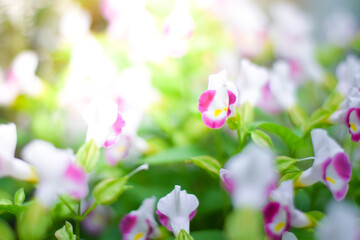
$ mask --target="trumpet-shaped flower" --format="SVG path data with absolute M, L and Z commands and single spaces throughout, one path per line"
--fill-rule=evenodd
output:
M 348 188 L 348 182 L 350 181 L 351 173 L 351 165 L 348 156 L 344 152 L 344 151 L 333 139 L 328 136 L 326 131 L 321 129 L 314 129 L 311 133 L 315 158 L 313 166 L 302 173 L 297 180 L 295 184 L 297 186 L 308 186 L 320 181 L 326 185 L 332 193 L 335 199 L 338 201 L 342 200 L 346 195 Z
M 181 191 L 181 186 L 176 185 L 174 190 L 159 200 L 156 213 L 159 215 L 159 219 L 161 223 L 165 226 L 177 236 L 183 228 L 188 234 L 190 230 L 190 222 L 196 214 L 196 210 L 199 204 L 199 202 L 196 196 L 192 194 L 188 194 L 185 189 Z
M 328 209 L 327 213 L 327 217 L 322 220 L 318 225 L 316 231 L 319 240 L 336 240 L 341 239 L 352 240 L 356 240 L 360 239 L 359 222 L 358 220 L 359 216 L 357 208 L 349 204 L 345 203 L 331 203 Z
M 83 114 L 83 118 L 88 126 L 88 129 L 86 137 L 86 141 L 94 139 L 99 147 L 103 146 L 105 147 L 109 147 L 115 144 L 119 140 L 122 129 L 125 125 L 125 122 L 118 111 L 118 105 L 110 99 L 104 98 L 97 98 L 90 103 L 84 110 Z
M 329 120 L 335 123 L 341 123 L 346 125 L 353 141 L 357 141 L 356 142 L 360 140 L 360 91 L 356 88 L 352 88 L 348 94 L 347 98 L 341 103 L 340 108 L 339 110 L 334 113 L 330 116 Z
M 229 188 L 232 197 L 233 205 L 236 207 L 252 207 L 260 210 L 264 205 L 270 191 L 277 179 L 277 174 L 274 165 L 274 155 L 268 150 L 257 146 L 253 144 L 250 144 L 240 153 L 229 159 L 225 166 L 225 170 L 220 170 L 221 176 L 225 184 Z
M 269 202 L 264 208 L 263 211 L 265 230 L 266 234 L 270 237 L 272 237 L 275 239 L 280 239 L 289 228 L 290 227 L 303 227 L 310 226 L 312 223 L 308 217 L 302 212 L 296 209 L 293 202 L 294 195 L 293 188 L 293 183 L 291 179 L 287 181 L 281 182 L 280 186 L 276 190 L 272 191 L 270 197 L 273 201 Z
M 254 106 L 258 103 L 262 95 L 262 91 L 269 79 L 269 74 L 266 68 L 258 66 L 252 63 L 249 60 L 245 59 L 241 63 L 241 70 L 240 75 L 237 81 L 237 86 L 239 90 L 239 99 L 240 104 L 247 102 Z
M 198 109 L 202 115 L 202 119 L 204 123 L 207 127 L 215 129 L 220 128 L 223 126 L 227 118 L 235 115 L 235 104 L 237 100 L 237 90 L 232 82 L 227 81 L 227 72 L 224 70 L 220 72 L 209 76 L 208 90 L 207 90 L 200 96 L 199 101 Z
M 0 177 L 4 177 L 8 176 L 13 177 L 18 179 L 33 182 L 35 182 L 39 179 L 33 168 L 27 163 L 19 159 L 15 158 L 15 152 L 17 140 L 16 124 L 12 123 L 7 124 L 0 124 Z
M 353 87 L 359 89 L 360 87 L 359 83 L 356 81 L 360 74 L 360 61 L 357 57 L 353 55 L 349 55 L 346 59 L 337 66 L 336 71 L 336 75 L 338 79 L 338 85 L 337 87 L 340 92 L 345 96 L 347 96 Z
M 120 225 L 120 228 L 123 234 L 123 240 L 146 240 L 150 238 L 156 238 L 159 234 L 158 225 L 154 218 L 155 202 L 157 198 L 153 197 L 151 198 L 145 199 L 139 209 L 135 211 L 132 211 L 123 218 Z
M 82 199 L 87 195 L 88 189 L 87 178 L 84 169 L 75 164 L 75 157 L 71 149 L 57 149 L 50 143 L 40 140 L 35 140 L 26 145 L 22 152 L 24 160 L 33 165 L 39 176 L 39 181 L 35 195 L 42 202 L 47 205 L 51 205 L 55 200 L 58 194 L 62 194 L 66 193 L 76 199 Z

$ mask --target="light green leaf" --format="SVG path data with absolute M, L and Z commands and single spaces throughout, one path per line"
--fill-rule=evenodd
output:
M 295 178 L 296 179 L 300 176 L 302 172 L 300 171 L 293 171 L 295 172 L 290 172 L 285 174 L 279 181 L 279 183 L 287 180 L 294 180 L 295 182 Z
M 277 169 L 279 172 L 283 172 L 290 168 L 295 164 L 297 163 L 297 159 L 292 158 L 285 156 L 280 156 L 276 157 L 276 165 Z
M 198 156 L 200 157 L 195 157 L 190 159 L 192 163 L 193 163 L 199 167 L 202 168 L 210 173 L 212 176 L 219 177 L 219 172 L 221 168 L 221 166 L 219 162 L 215 159 L 209 156 Z
M 194 240 L 194 238 L 190 235 L 183 229 L 179 232 L 178 236 L 174 239 L 177 240 Z
M 255 131 L 251 131 L 251 139 L 258 145 L 262 147 L 266 147 L 271 148 L 273 147 L 273 144 L 271 139 L 269 135 L 264 132 L 260 130 L 253 130 Z
M 19 189 L 15 194 L 14 199 L 14 204 L 17 205 L 22 205 L 25 199 L 25 193 L 23 188 Z
M 66 221 L 65 225 L 60 229 L 55 232 L 55 237 L 59 240 L 76 240 L 76 235 L 73 234 L 73 229 L 72 224 Z
M 15 235 L 12 229 L 8 224 L 7 222 L 1 219 L 0 220 L 0 240 L 16 240 Z
M 207 153 L 198 148 L 192 147 L 175 147 L 177 148 L 173 148 L 163 151 L 160 153 L 144 158 L 140 160 L 140 163 L 148 163 L 149 165 L 162 164 L 166 164 L 183 162 L 193 157 L 206 154 Z
M 13 204 L 10 200 L 6 199 L 1 199 L 0 202 L 0 213 L 7 212 L 11 213 L 18 216 L 21 213 L 26 210 L 27 207 L 22 205 L 13 205 Z
M 103 205 L 107 205 L 111 204 L 116 201 L 121 194 L 126 190 L 130 188 L 131 188 L 131 186 L 125 185 L 128 181 L 128 177 L 123 177 L 121 178 L 111 178 L 103 180 L 103 181 L 96 185 L 96 186 L 93 193 L 95 199 L 99 204 Z
M 47 230 L 50 225 L 50 216 L 47 211 L 49 211 L 39 202 L 33 202 L 29 207 L 24 213 L 19 222 L 18 228 L 19 236 L 20 240 L 34 240 L 45 239 L 45 237 Z
M 318 222 L 322 220 L 325 216 L 325 214 L 319 211 L 309 211 L 311 212 L 306 212 L 305 215 L 308 216 L 313 224 L 312 227 L 316 226 Z
M 90 172 L 94 169 L 98 161 L 99 157 L 99 149 L 96 144 L 95 140 L 92 139 L 84 144 L 78 151 L 76 155 L 76 162 L 85 169 L 85 171 L 89 173 Z
M 261 212 L 254 209 L 246 208 L 241 209 L 237 209 L 230 214 L 227 219 L 225 225 L 227 235 L 229 240 L 263 240 L 264 238 L 262 219 Z
M 274 134 L 281 138 L 283 141 L 288 147 L 291 152 L 294 152 L 310 148 L 311 150 L 311 145 L 296 135 L 289 129 L 285 127 L 272 123 L 263 123 L 258 126 L 258 127 L 264 130 Z
M 239 118 L 236 116 L 232 117 L 231 117 L 226 120 L 227 123 L 229 128 L 232 130 L 236 130 L 240 127 L 239 122 Z
M 308 120 L 307 114 L 305 113 L 303 109 L 302 110 L 299 106 L 295 106 L 295 107 L 289 109 L 288 113 L 291 121 L 295 126 L 303 127 L 307 124 Z

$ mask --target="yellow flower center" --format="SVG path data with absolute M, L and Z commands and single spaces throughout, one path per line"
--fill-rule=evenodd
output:
M 125 146 L 119 146 L 116 150 L 118 154 L 122 154 L 126 149 Z
M 332 178 L 328 176 L 326 176 L 326 180 L 329 182 L 330 182 L 335 185 L 335 180 Z
M 134 236 L 134 240 L 138 240 L 144 236 L 144 234 L 142 233 L 138 233 Z
M 276 232 L 280 231 L 285 225 L 285 223 L 284 222 L 280 222 L 276 224 L 275 229 Z
M 227 112 L 228 110 L 227 106 L 225 109 L 224 107 L 224 111 Z
M 357 128 L 355 124 L 351 123 L 350 122 L 350 127 L 355 133 L 357 130 Z
M 221 115 L 219 114 L 223 111 L 220 109 L 216 109 L 214 112 L 214 116 L 217 117 L 219 115 Z

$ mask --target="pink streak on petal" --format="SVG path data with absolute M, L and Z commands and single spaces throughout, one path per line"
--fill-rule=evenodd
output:
M 278 213 L 280 209 L 280 203 L 276 202 L 269 202 L 264 208 L 262 211 L 263 215 L 264 224 L 272 223 L 273 221 L 273 220 Z
M 146 234 L 146 239 L 150 239 L 150 235 L 154 232 L 153 225 L 152 227 L 151 223 L 149 219 L 144 220 L 146 221 L 146 225 L 147 224 L 149 229 L 147 235 Z
M 350 162 L 346 154 L 342 152 L 338 152 L 333 158 L 333 165 L 335 170 L 340 177 L 346 181 L 349 181 L 351 176 L 351 167 Z
M 191 221 L 193 219 L 197 212 L 197 210 L 194 210 L 189 216 L 189 220 Z
M 123 127 L 125 126 L 125 122 L 119 112 L 117 118 L 117 119 L 113 125 L 113 127 L 112 125 L 114 131 L 116 135 L 120 135 L 121 132 Z
M 352 138 L 352 141 L 357 142 L 360 140 L 360 132 L 356 133 L 354 133 L 351 131 L 350 124 L 350 114 L 354 111 L 355 111 L 357 118 L 360 119 L 360 109 L 358 108 L 350 108 L 346 114 L 345 119 L 345 123 L 347 127 Z
M 235 103 L 237 98 L 235 94 L 229 90 L 227 90 L 229 98 L 229 106 Z
M 233 193 L 234 189 L 234 183 L 230 176 L 227 175 L 227 174 L 223 174 L 220 176 L 222 180 L 222 182 L 221 182 L 224 189 L 231 195 Z
M 125 215 L 120 224 L 120 229 L 123 234 L 124 239 L 126 239 L 126 235 L 130 233 L 135 226 L 137 222 L 137 217 L 136 215 L 132 215 L 129 214 Z
M 218 120 L 214 120 L 208 117 L 204 114 L 202 114 L 202 119 L 205 125 L 210 128 L 215 129 L 221 128 L 224 125 L 227 118 L 226 114 L 224 117 L 224 118 Z
M 158 210 L 157 209 L 156 214 L 160 215 L 159 216 L 159 219 L 160 223 L 164 225 L 169 231 L 172 231 L 172 229 L 170 225 L 169 224 L 169 218 Z
M 214 97 L 216 92 L 216 90 L 207 90 L 200 96 L 199 101 L 198 110 L 202 113 L 208 110 L 208 108 Z
M 76 184 L 83 184 L 86 180 L 86 176 L 85 172 L 82 168 L 77 166 L 75 163 L 71 162 L 70 163 L 67 168 L 65 172 L 65 177 Z
M 290 221 L 291 217 L 288 207 L 281 206 L 280 203 L 276 202 L 269 202 L 264 208 L 262 211 L 263 215 L 264 226 L 266 235 L 272 238 L 269 239 L 276 240 L 281 240 L 282 234 L 287 231 L 289 230 L 291 223 Z M 286 213 L 286 225 L 283 230 L 280 234 L 274 234 L 270 226 L 273 223 L 274 219 L 281 209 L 285 211 Z
M 348 190 L 348 184 L 344 185 L 339 191 L 332 192 L 335 199 L 335 200 L 340 201 L 344 199 Z

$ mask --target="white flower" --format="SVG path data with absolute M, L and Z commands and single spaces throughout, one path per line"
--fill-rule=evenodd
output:
M 258 103 L 261 98 L 262 90 L 264 86 L 265 86 L 269 79 L 269 74 L 266 68 L 258 66 L 252 63 L 249 60 L 245 59 L 241 61 L 241 70 L 240 75 L 236 83 L 239 91 L 239 99 L 240 104 L 245 104 L 243 103 L 248 102 L 254 106 Z
M 105 147 L 109 147 L 115 144 L 119 140 L 120 134 L 125 123 L 118 111 L 118 105 L 113 101 L 109 99 L 105 98 L 96 98 L 84 109 L 83 114 L 83 118 L 88 126 L 86 141 L 94 139 L 98 146 L 99 147 L 103 146 Z
M 174 190 L 159 200 L 157 207 L 157 213 L 159 216 L 159 221 L 177 236 L 183 228 L 187 233 L 190 233 L 190 220 L 195 216 L 196 212 L 199 202 L 196 196 L 192 194 L 189 194 L 184 190 L 181 191 L 181 186 L 176 185 Z
M 327 210 L 328 214 L 318 225 L 316 231 L 319 240 L 338 240 L 342 239 L 351 240 L 358 240 L 360 236 L 360 232 L 359 216 L 358 211 L 356 207 L 345 203 L 331 203 Z
M 232 195 L 232 199 L 234 207 L 252 207 L 260 210 L 264 205 L 268 197 L 269 190 L 273 185 L 277 178 L 277 174 L 275 170 L 273 153 L 266 149 L 259 147 L 253 143 L 244 148 L 242 152 L 234 156 L 226 163 L 225 168 L 233 172 L 231 181 L 234 185 Z
M 75 164 L 75 157 L 71 149 L 57 149 L 50 143 L 40 140 L 34 140 L 27 145 L 26 145 L 22 152 L 24 160 L 32 164 L 35 168 L 39 176 L 39 181 L 35 195 L 40 200 L 46 205 L 51 205 L 56 199 L 57 195 L 66 193 L 76 199 L 82 199 L 87 195 L 88 191 L 87 178 L 84 169 L 83 169 Z
M 160 233 L 158 227 L 158 225 L 154 218 L 155 202 L 157 198 L 153 197 L 151 198 L 145 199 L 139 209 L 135 211 L 132 211 L 123 218 L 120 225 L 120 228 L 123 234 L 123 240 L 132 240 L 134 239 L 139 240 L 144 240 L 157 237 Z
M 337 87 L 340 92 L 345 96 L 347 96 L 352 87 L 359 89 L 360 86 L 358 82 L 356 82 L 356 77 L 359 77 L 360 73 L 360 61 L 356 56 L 352 55 L 348 55 L 346 59 L 337 66 L 336 71 L 336 75 L 338 79 L 338 85 Z
M 4 177 L 8 176 L 27 181 L 34 182 L 38 181 L 38 177 L 36 173 L 32 167 L 27 163 L 19 159 L 15 158 L 15 152 L 17 141 L 17 137 L 16 126 L 13 122 L 8 124 L 0 124 L 0 177 Z

